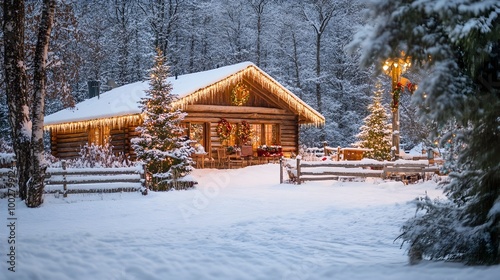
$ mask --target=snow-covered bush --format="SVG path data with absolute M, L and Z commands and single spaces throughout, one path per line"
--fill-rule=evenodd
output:
M 129 159 L 122 154 L 116 155 L 113 152 L 113 146 L 108 143 L 103 146 L 92 144 L 85 144 L 80 151 L 80 158 L 75 159 L 67 161 L 68 167 L 77 168 L 94 168 L 105 167 L 109 168 L 116 167 L 125 167 L 132 166 L 136 163 L 130 161 Z
M 423 258 L 437 260 L 475 262 L 479 257 L 484 258 L 483 252 L 490 252 L 490 255 L 494 255 L 494 248 L 491 247 L 491 240 L 492 236 L 485 231 L 485 227 L 481 226 L 465 226 L 461 221 L 464 209 L 447 199 L 440 199 L 432 200 L 426 196 L 418 199 L 415 202 L 417 206 L 417 215 L 405 223 L 402 228 L 403 233 L 397 238 L 403 240 L 403 245 L 406 241 L 410 243 L 409 251 L 410 263 L 415 264 Z M 491 262 L 495 262 L 492 258 Z
M 500 1 L 446 1 L 445 5 L 438 4 L 434 1 L 379 0 L 370 2 L 368 26 L 357 34 L 348 48 L 353 51 L 362 48 L 361 62 L 365 66 L 377 65 L 380 71 L 387 58 L 410 58 L 412 67 L 420 68 L 425 76 L 412 98 L 412 104 L 418 109 L 419 121 L 433 124 L 429 140 L 450 141 L 448 152 L 453 156 L 449 180 L 443 191 L 449 200 L 443 203 L 432 203 L 426 200 L 418 205 L 425 213 L 408 221 L 403 228 L 402 239 L 411 244 L 410 256 L 421 254 L 433 259 L 453 259 L 469 264 L 484 265 L 500 264 L 500 144 L 500 82 L 498 58 L 500 54 L 500 21 L 498 15 Z M 443 129 L 451 124 L 451 128 L 443 140 Z

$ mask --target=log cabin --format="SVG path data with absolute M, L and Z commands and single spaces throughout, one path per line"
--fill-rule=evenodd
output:
M 299 139 L 299 127 L 303 125 L 322 126 L 326 120 L 323 116 L 250 61 L 211 70 L 168 78 L 178 99 L 171 105 L 188 113 L 183 122 L 187 136 L 201 145 L 212 157 L 216 156 L 216 149 L 223 146 L 240 144 L 233 134 L 224 144 L 216 130 L 223 118 L 233 126 L 244 121 L 252 130 L 251 144 L 255 152 L 261 145 L 280 145 L 284 156 L 298 153 Z M 142 123 L 143 117 L 138 101 L 146 97 L 145 91 L 150 87 L 146 81 L 133 83 L 115 88 L 79 103 L 75 107 L 65 109 L 45 117 L 44 129 L 50 133 L 52 155 L 58 158 L 67 159 L 79 157 L 79 152 L 86 143 L 101 145 L 109 142 L 113 147 L 114 152 L 126 155 L 134 160 L 135 156 L 129 140 L 138 135 L 135 128 Z

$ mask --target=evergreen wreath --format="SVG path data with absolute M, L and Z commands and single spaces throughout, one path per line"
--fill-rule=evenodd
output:
M 236 85 L 231 92 L 231 104 L 235 105 L 236 106 L 241 106 L 245 104 L 248 100 L 249 98 L 250 92 L 247 86 L 241 82 L 237 84 Z
M 242 123 L 238 125 L 237 133 L 236 133 L 241 143 L 239 144 L 245 144 L 251 138 L 252 134 L 252 132 L 250 124 L 246 121 L 242 121 Z
M 231 134 L 232 128 L 231 124 L 226 120 L 226 119 L 222 118 L 221 119 L 218 123 L 216 129 L 216 131 L 222 143 L 228 140 L 229 140 Z
M 397 111 L 399 106 L 399 102 L 400 96 L 404 89 L 403 85 L 401 83 L 397 83 L 397 84 L 393 92 L 393 98 L 391 104 L 392 109 L 393 111 Z

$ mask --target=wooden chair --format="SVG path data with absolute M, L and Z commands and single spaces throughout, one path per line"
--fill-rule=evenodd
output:
M 206 157 L 205 160 L 205 166 L 208 166 L 210 168 L 215 168 L 216 164 L 216 160 L 214 158 L 210 157 Z
M 224 148 L 220 148 L 218 149 L 217 150 L 217 156 L 216 163 L 218 168 L 230 168 L 230 164 L 228 156 L 227 158 L 226 149 Z
M 229 168 L 232 168 L 234 166 L 238 166 L 243 167 L 245 166 L 245 162 L 246 160 L 240 154 L 238 155 L 229 156 Z

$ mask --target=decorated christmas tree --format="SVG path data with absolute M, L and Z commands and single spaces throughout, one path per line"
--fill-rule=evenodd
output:
M 365 157 L 380 160 L 391 160 L 391 126 L 388 121 L 390 117 L 382 103 L 382 92 L 381 86 L 378 82 L 374 93 L 373 102 L 367 107 L 370 113 L 364 120 L 364 125 L 360 127 L 360 132 L 357 136 L 359 140 L 355 145 L 360 147 L 373 149 L 373 151 L 365 152 Z
M 171 104 L 176 99 L 172 92 L 172 84 L 166 80 L 169 75 L 169 68 L 166 63 L 165 58 L 159 49 L 153 67 L 150 73 L 149 81 L 150 87 L 146 92 L 146 97 L 141 100 L 141 106 L 144 117 L 144 123 L 136 129 L 140 133 L 139 137 L 132 139 L 132 145 L 137 153 L 138 159 L 144 161 L 148 170 L 152 175 L 152 186 L 154 190 L 168 190 L 172 188 L 178 189 L 178 181 L 192 170 L 192 160 L 190 156 L 195 150 L 189 145 L 190 141 L 184 136 L 184 129 L 180 124 L 186 114 L 177 109 L 173 109 Z

